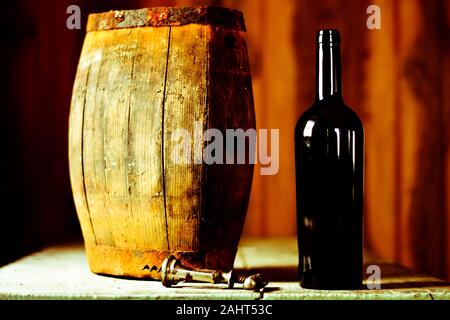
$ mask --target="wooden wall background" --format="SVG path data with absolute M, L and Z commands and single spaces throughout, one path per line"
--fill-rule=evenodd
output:
M 162 5 L 211 4 L 237 8 L 244 12 L 248 30 L 247 36 L 252 72 L 258 128 L 280 128 L 280 170 L 276 176 L 260 176 L 256 168 L 251 200 L 244 235 L 270 237 L 296 235 L 293 132 L 297 118 L 313 102 L 315 86 L 315 32 L 321 28 L 336 28 L 341 30 L 343 40 L 342 44 L 344 95 L 347 102 L 362 118 L 366 131 L 366 171 L 365 236 L 366 246 L 383 257 L 450 280 L 450 128 L 450 77 L 449 46 L 450 2 L 445 0 L 330 0 L 326 1 L 282 0 L 163 1 L 141 0 L 124 1 L 50 0 L 39 2 L 23 0 L 6 4 L 0 15 L 2 35 L 0 53 L 3 66 L 1 112 L 1 142 L 5 152 L 1 162 L 4 178 L 2 184 L 2 221 L 0 225 L 0 265 L 36 248 L 73 236 L 79 236 L 79 228 L 72 202 L 67 165 L 67 123 L 72 85 L 83 38 L 85 21 L 89 12 Z M 67 5 L 79 4 L 83 17 L 83 31 L 69 30 L 65 27 Z M 366 25 L 366 7 L 374 3 L 381 7 L 382 30 L 367 30 Z

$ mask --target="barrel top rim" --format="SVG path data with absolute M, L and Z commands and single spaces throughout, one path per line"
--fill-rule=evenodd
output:
M 243 15 L 241 11 L 223 7 L 203 5 L 199 6 L 156 7 L 133 10 L 113 10 L 106 12 L 89 14 L 86 31 L 88 32 L 93 31 L 107 30 L 124 28 L 143 27 L 181 26 L 193 23 L 221 27 L 238 31 L 246 31 Z

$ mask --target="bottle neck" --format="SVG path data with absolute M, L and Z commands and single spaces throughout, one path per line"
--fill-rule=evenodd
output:
M 321 42 L 317 43 L 317 54 L 316 75 L 317 79 L 316 94 L 316 101 L 319 101 L 331 98 L 342 99 L 341 74 L 341 64 L 340 47 L 339 43 L 333 42 Z

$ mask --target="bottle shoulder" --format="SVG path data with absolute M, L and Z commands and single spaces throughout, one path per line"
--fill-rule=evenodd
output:
M 301 115 L 296 125 L 296 134 L 298 130 L 303 130 L 307 125 L 311 126 L 312 125 L 327 129 L 341 128 L 359 131 L 363 131 L 363 125 L 358 115 L 350 108 L 343 103 L 337 104 L 338 103 L 333 104 L 316 102 Z

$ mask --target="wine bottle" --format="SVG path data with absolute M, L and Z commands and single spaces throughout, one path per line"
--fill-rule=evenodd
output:
M 299 259 L 299 278 L 301 287 L 315 289 L 357 289 L 362 287 L 363 198 L 364 129 L 359 117 L 343 101 L 341 86 L 340 35 L 338 30 L 320 30 L 317 35 L 317 64 L 316 69 L 317 85 L 315 103 L 302 114 L 297 123 L 295 133 L 296 186 Z

